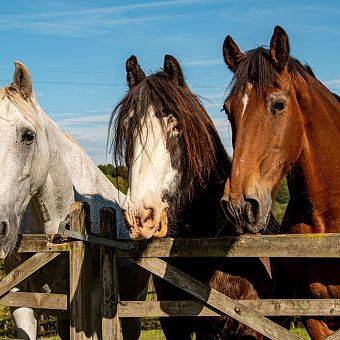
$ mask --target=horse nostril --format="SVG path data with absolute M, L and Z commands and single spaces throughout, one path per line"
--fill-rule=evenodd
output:
M 245 214 L 247 218 L 249 223 L 255 223 L 258 217 L 260 210 L 260 205 L 259 201 L 256 198 L 250 197 L 246 198 L 245 199 L 246 204 L 245 209 Z
M 7 232 L 7 223 L 3 221 L 3 222 L 0 223 L 0 236 L 5 236 Z
M 143 208 L 142 211 L 141 217 L 140 219 L 142 223 L 146 222 L 148 219 L 152 219 L 154 214 L 154 210 L 151 208 L 146 208 L 148 209 Z

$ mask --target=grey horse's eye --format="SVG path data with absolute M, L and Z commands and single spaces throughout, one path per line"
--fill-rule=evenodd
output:
M 35 138 L 35 133 L 32 131 L 29 130 L 25 132 L 22 137 L 22 143 L 29 145 L 32 144 Z

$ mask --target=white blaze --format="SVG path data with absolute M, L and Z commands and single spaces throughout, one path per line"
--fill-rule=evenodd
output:
M 243 108 L 241 116 L 242 118 L 244 114 L 247 106 L 248 104 L 249 98 L 247 93 L 243 96 L 242 100 L 243 106 Z
M 171 163 L 170 154 L 166 147 L 166 135 L 159 119 L 164 119 L 165 126 L 167 125 L 168 117 L 162 118 L 157 117 L 152 107 L 150 107 L 148 113 L 144 118 L 142 130 L 140 136 L 135 136 L 134 154 L 132 163 L 130 169 L 129 189 L 127 195 L 129 210 L 133 210 L 135 215 L 138 215 L 138 211 L 141 207 L 145 209 L 153 208 L 157 211 L 161 203 L 162 192 L 170 189 L 177 172 L 172 168 Z

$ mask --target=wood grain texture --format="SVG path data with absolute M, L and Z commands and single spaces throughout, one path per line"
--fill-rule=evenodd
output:
M 91 305 L 91 271 L 90 250 L 90 246 L 80 241 L 75 241 L 70 243 L 69 261 L 70 273 L 70 336 L 71 340 L 78 339 L 90 339 L 92 336 Z M 83 233 L 90 228 L 90 208 L 88 204 L 83 202 L 76 202 L 72 204 L 70 211 L 70 230 L 78 231 Z
M 199 239 L 170 238 L 158 239 L 154 239 L 150 241 L 142 241 L 136 242 L 138 248 L 137 257 L 218 257 L 308 257 L 331 258 L 340 258 L 340 234 L 301 234 L 297 235 L 257 235 L 247 236 Z M 118 251 L 117 254 L 121 257 L 128 257 L 132 256 L 128 252 Z
M 21 237 L 20 242 L 15 251 L 19 253 L 36 252 L 62 252 L 69 251 L 69 244 L 65 241 L 61 243 L 52 243 L 54 239 L 55 235 L 45 234 L 22 234 Z
M 248 326 L 271 339 L 277 340 L 294 339 L 302 339 L 299 336 L 292 334 L 287 330 L 270 320 L 264 317 L 255 311 L 248 308 L 210 287 L 197 280 L 183 272 L 168 264 L 162 260 L 157 258 L 149 259 L 143 258 L 141 259 L 131 259 L 131 260 L 152 273 L 162 278 L 190 294 L 217 310 L 231 317 Z
M 55 252 L 51 253 L 37 253 L 21 264 L 15 268 L 3 278 L 0 282 L 0 297 L 5 294 L 14 287 L 33 273 L 58 256 L 61 252 Z
M 237 302 L 265 316 L 340 316 L 340 299 L 331 299 L 327 300 L 319 299 L 264 299 L 262 300 L 237 300 Z M 206 304 L 200 301 L 191 300 L 187 301 L 120 301 L 118 305 L 118 312 L 120 317 L 149 317 L 190 316 L 218 316 L 225 314 L 209 308 Z
M 102 325 L 102 340 L 115 339 L 119 339 L 119 320 L 117 311 L 118 295 L 118 287 L 117 266 L 115 250 L 111 248 L 103 246 L 100 246 L 100 260 L 101 292 L 102 296 L 101 303 Z M 116 229 L 116 216 L 115 211 L 111 208 L 106 208 L 100 210 L 100 236 L 111 239 L 116 239 L 117 232 Z
M 46 309 L 67 310 L 68 306 L 67 295 L 65 294 L 36 293 L 27 292 L 9 292 L 0 299 L 0 305 L 11 307 L 20 307 L 39 308 Z

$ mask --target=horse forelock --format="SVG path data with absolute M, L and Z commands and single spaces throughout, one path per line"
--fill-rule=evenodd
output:
M 173 115 L 176 119 L 180 130 L 180 142 L 182 150 L 181 161 L 178 169 L 184 184 L 189 187 L 194 185 L 205 186 L 211 173 L 217 169 L 217 151 L 219 138 L 212 122 L 197 96 L 192 93 L 187 86 L 181 87 L 169 80 L 164 72 L 158 72 L 146 78 L 139 84 L 129 91 L 113 110 L 110 121 L 111 150 L 116 163 L 123 160 L 129 165 L 133 156 L 133 147 L 136 136 L 140 136 L 144 122 L 150 106 L 154 109 L 157 116 L 161 118 L 164 113 Z M 160 119 L 161 124 L 165 129 L 163 119 Z
M 279 75 L 279 72 L 271 60 L 270 51 L 262 46 L 245 52 L 243 57 L 236 69 L 232 80 L 229 86 L 229 95 L 243 95 L 248 83 L 252 84 L 253 88 L 260 93 L 265 92 L 268 88 L 273 87 L 275 81 Z M 311 77 L 316 78 L 311 68 L 308 64 L 302 64 L 300 61 L 293 57 L 289 57 L 287 70 L 292 77 L 301 76 L 306 80 Z
M 0 89 L 0 100 L 2 100 L 6 98 L 12 102 L 12 103 L 16 108 L 28 122 L 30 122 L 34 127 L 38 129 L 40 126 L 39 122 L 37 118 L 37 110 L 36 106 L 32 100 L 30 99 L 27 100 L 22 97 L 13 87 L 8 86 Z

